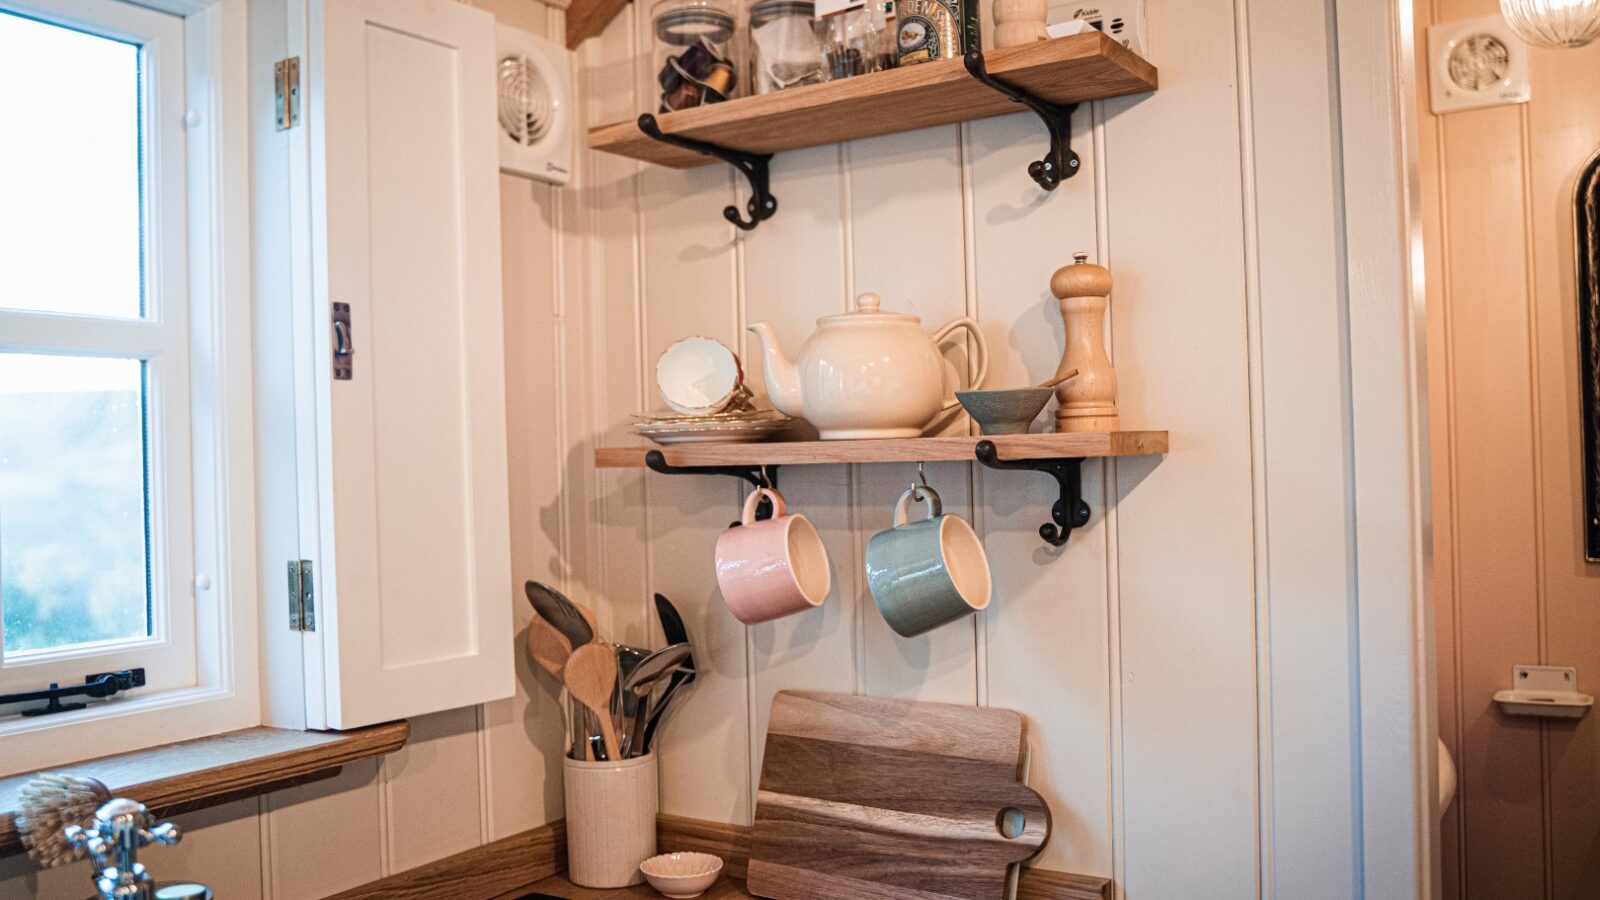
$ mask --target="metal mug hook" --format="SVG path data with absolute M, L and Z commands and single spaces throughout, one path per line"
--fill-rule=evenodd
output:
M 911 484 L 911 490 L 914 501 L 920 502 L 925 498 L 922 492 L 922 488 L 931 489 L 926 477 L 923 461 L 918 461 L 917 466 L 917 475 L 918 481 Z

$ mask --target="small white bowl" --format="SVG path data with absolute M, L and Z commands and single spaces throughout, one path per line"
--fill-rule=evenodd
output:
M 640 866 L 651 886 L 665 896 L 674 900 L 685 900 L 699 896 L 716 882 L 725 862 L 720 858 L 709 854 L 693 852 L 676 852 L 659 855 L 646 860 Z

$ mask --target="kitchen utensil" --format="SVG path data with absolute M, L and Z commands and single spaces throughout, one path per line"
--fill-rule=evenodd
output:
M 1101 432 L 1118 430 L 1117 379 L 1104 342 L 1104 322 L 1112 285 L 1111 275 L 1107 269 L 1087 262 L 1087 254 L 1077 253 L 1074 264 L 1058 269 L 1051 278 L 1050 289 L 1057 298 L 1065 329 L 1066 343 L 1058 372 L 1063 373 L 1075 368 L 1079 376 L 1055 389 L 1059 403 L 1056 415 L 1056 432 Z
M 609 646 L 599 643 L 590 643 L 576 648 L 569 658 L 564 670 L 567 687 L 572 696 L 597 715 L 607 759 L 614 762 L 621 759 L 620 747 L 612 717 L 612 700 L 617 688 L 617 663 L 614 651 Z
M 726 605 L 742 623 L 756 624 L 820 606 L 827 598 L 831 582 L 831 572 L 826 550 L 816 529 L 804 516 L 787 514 L 784 499 L 777 491 L 765 487 L 752 491 L 745 501 L 740 526 L 725 531 L 718 539 L 715 552 L 716 576 Z M 773 504 L 773 517 L 757 522 L 756 509 L 763 495 Z
M 619 720 L 621 727 L 619 735 L 623 757 L 639 755 L 631 751 L 630 745 L 637 744 L 642 735 L 642 727 L 652 708 L 650 692 L 646 691 L 643 695 L 623 689 L 630 676 L 653 651 L 618 644 L 615 648 L 618 664 L 618 676 Z
M 956 398 L 979 425 L 983 435 L 1019 434 L 1027 433 L 1029 427 L 1054 393 L 1049 387 L 1026 387 L 1024 388 L 969 391 L 956 391 Z
M 1058 374 L 1050 379 L 1035 386 L 1037 387 L 1046 388 L 1052 388 L 1077 375 L 1079 371 L 1075 368 L 1071 368 L 1064 372 Z
M 644 881 L 639 864 L 657 854 L 656 827 L 658 792 L 656 756 L 647 755 L 629 759 L 588 762 L 563 759 L 563 788 L 565 800 L 568 877 L 579 886 L 595 888 L 621 888 Z
M 647 720 L 638 749 L 643 753 L 650 752 L 655 734 L 678 691 L 695 680 L 694 660 L 692 654 L 687 656 L 677 670 L 673 672 L 667 687 L 655 702 Z M 687 629 L 679 612 L 664 595 L 657 593 L 653 597 L 664 635 L 669 644 L 679 644 L 692 645 Z
M 527 638 L 530 653 L 538 665 L 559 680 L 563 678 L 562 671 L 571 652 L 571 645 L 565 636 L 553 625 L 541 617 L 537 616 L 530 622 Z
M 903 493 L 896 504 L 892 529 L 873 535 L 865 555 L 868 584 L 876 604 L 887 623 L 901 636 L 913 637 L 966 616 L 989 605 L 992 592 L 989 566 L 982 545 L 970 525 L 957 516 L 943 514 L 939 494 L 928 486 L 914 486 Z M 927 503 L 931 517 L 915 523 L 907 524 L 908 504 L 916 499 Z
M 830 694 L 783 691 L 776 696 L 771 707 L 748 868 L 750 893 L 779 900 L 932 900 L 936 898 L 1002 898 L 1008 866 L 1036 856 L 1051 832 L 1050 810 L 1038 793 L 1018 783 L 1027 747 L 1023 717 L 1014 711 Z
M 739 397 L 743 384 L 741 367 L 734 352 L 719 341 L 702 337 L 689 337 L 672 344 L 658 358 L 656 366 L 657 385 L 660 394 L 670 408 L 686 416 L 706 416 L 723 412 Z
M 699 896 L 715 883 L 724 865 L 724 860 L 711 854 L 692 852 L 676 852 L 654 856 L 640 864 L 640 868 L 651 886 L 664 896 L 676 900 L 686 900 Z
M 667 679 L 690 654 L 690 647 L 686 644 L 669 645 L 651 654 L 640 662 L 631 673 L 624 677 L 621 686 L 624 720 L 627 724 L 623 738 L 622 748 L 624 757 L 632 754 L 636 745 L 642 746 L 642 738 L 650 707 L 648 699 L 659 683 Z
M 966 317 L 954 319 L 930 336 L 922 330 L 919 317 L 880 311 L 881 299 L 872 292 L 859 296 L 856 311 L 817 319 L 818 329 L 803 344 L 795 361 L 786 358 L 769 323 L 755 323 L 747 329 L 757 337 L 763 354 L 766 390 L 775 408 L 788 415 L 802 416 L 818 429 L 821 439 L 912 438 L 921 436 L 924 428 L 942 411 L 953 409 L 958 402 L 946 390 L 945 363 L 938 346 L 959 329 L 967 330 L 976 367 L 971 387 L 980 386 L 987 372 L 987 343 L 976 321 Z
M 568 640 L 571 647 L 578 648 L 595 640 L 596 630 L 591 614 L 586 616 L 578 606 L 558 591 L 540 582 L 529 581 L 525 583 L 525 594 L 538 615 L 557 628 Z

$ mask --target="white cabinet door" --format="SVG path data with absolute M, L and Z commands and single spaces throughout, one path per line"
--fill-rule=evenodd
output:
M 509 550 L 496 126 L 494 19 L 454 0 L 313 0 L 306 108 L 310 138 L 314 290 L 319 316 L 317 395 L 317 628 L 307 647 L 307 723 L 310 727 L 347 728 L 510 696 L 513 690 L 512 591 Z M 332 377 L 333 345 L 346 339 L 352 348 L 348 381 Z M 349 335 L 336 335 L 329 318 L 335 304 L 349 304 Z

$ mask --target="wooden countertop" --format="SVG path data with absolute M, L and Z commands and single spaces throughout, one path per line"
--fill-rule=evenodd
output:
M 662 895 L 646 884 L 620 889 L 597 889 L 580 887 L 573 884 L 563 876 L 554 876 L 538 883 L 524 900 L 542 900 L 549 897 L 560 898 L 564 900 L 623 900 L 627 898 L 649 898 L 660 900 Z M 724 875 L 714 886 L 701 896 L 705 900 L 742 900 L 753 897 L 744 889 L 744 882 Z

